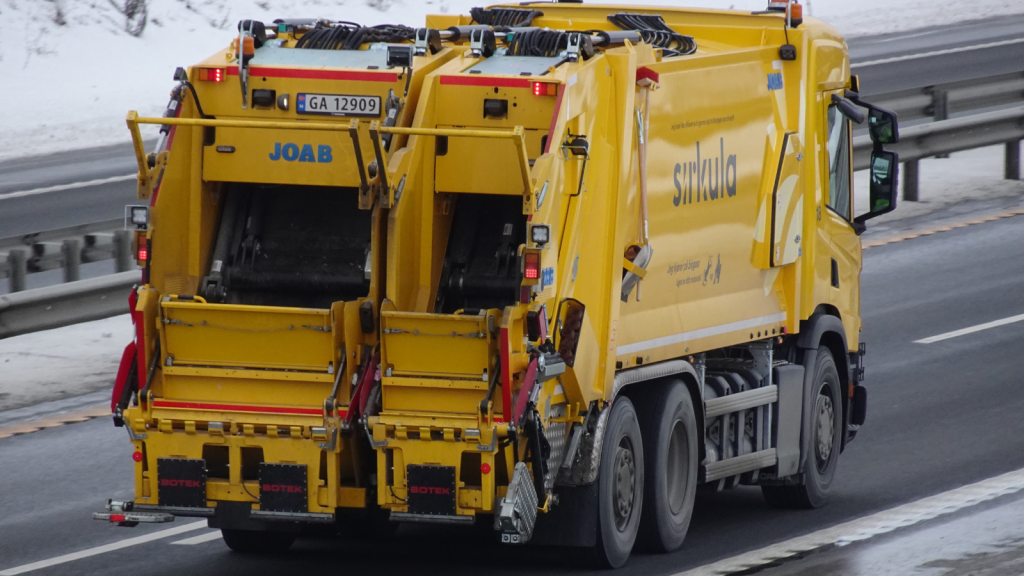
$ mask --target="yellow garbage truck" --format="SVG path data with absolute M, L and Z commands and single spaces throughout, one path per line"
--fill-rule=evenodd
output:
M 205 515 L 235 551 L 284 550 L 305 531 L 382 529 L 402 523 L 492 526 L 500 543 L 582 547 L 599 566 L 622 566 L 636 543 L 668 552 L 681 547 L 698 491 L 759 484 L 768 503 L 782 507 L 819 508 L 828 498 L 840 454 L 865 420 L 864 343 L 860 341 L 860 236 L 868 219 L 895 209 L 898 157 L 883 146 L 899 139 L 896 115 L 861 100 L 845 43 L 835 30 L 803 15 L 796 2 L 771 2 L 759 12 L 542 3 L 474 8 L 469 15 L 431 15 L 420 29 L 317 20 L 242 21 L 231 48 L 179 73 L 165 118 L 129 117 L 139 161 L 139 196 L 150 204 L 127 208 L 145 274 L 132 302 L 138 337 L 126 350 L 111 403 L 116 424 L 125 426 L 136 448 L 135 500 L 112 502 L 96 518 L 126 525 Z M 852 125 L 865 124 L 874 142 L 868 207 L 853 211 Z M 139 124 L 160 124 L 164 137 L 147 156 Z

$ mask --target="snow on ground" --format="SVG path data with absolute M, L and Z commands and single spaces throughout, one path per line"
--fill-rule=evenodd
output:
M 128 20 L 119 8 L 143 0 L 0 0 L 0 77 L 5 78 L 5 89 L 0 92 L 0 124 L 5 136 L 0 142 L 0 159 L 37 155 L 127 141 L 129 136 L 123 119 L 130 108 L 148 116 L 158 115 L 165 107 L 174 69 L 200 61 L 229 45 L 236 22 L 246 17 L 270 21 L 279 17 L 322 17 L 370 23 L 422 24 L 427 13 L 466 13 L 470 7 L 489 3 L 479 0 L 148 0 L 146 24 L 139 38 L 127 33 Z M 1024 12 L 1021 0 L 977 0 L 966 5 L 960 0 L 860 0 L 805 0 L 808 12 L 833 24 L 847 35 L 885 32 L 960 21 L 968 10 L 970 19 Z M 765 8 L 766 0 L 617 0 L 621 5 L 668 5 L 752 10 Z M 137 14 L 130 24 L 135 26 L 142 20 Z
M 111 389 L 124 347 L 133 339 L 134 329 L 128 314 L 117 317 L 4 339 L 0 339 L 0 412 L 104 389 Z

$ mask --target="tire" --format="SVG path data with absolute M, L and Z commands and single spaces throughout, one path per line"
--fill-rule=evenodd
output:
M 593 550 L 593 563 L 598 567 L 619 568 L 627 562 L 637 537 L 643 503 L 644 467 L 642 437 L 636 412 L 630 400 L 625 397 L 619 397 L 613 402 L 604 435 L 598 481 L 598 520 L 597 543 Z
M 260 531 L 229 529 L 221 529 L 224 542 L 232 551 L 245 554 L 276 554 L 286 552 L 293 544 L 296 538 L 294 534 Z
M 684 541 L 692 515 L 698 478 L 699 459 L 697 425 L 693 403 L 689 392 L 683 381 L 675 380 L 653 389 L 637 404 L 640 420 L 644 451 L 645 474 L 644 495 L 639 541 L 645 549 L 661 552 L 670 552 L 678 549 Z
M 833 357 L 827 347 L 819 347 L 816 352 L 809 351 L 814 361 L 806 367 L 813 374 L 810 391 L 813 396 L 810 403 L 811 414 L 806 421 L 810 423 L 809 440 L 803 466 L 803 479 L 799 485 L 762 486 L 763 496 L 770 505 L 782 508 L 805 509 L 819 508 L 826 503 L 835 474 L 842 441 L 842 411 L 841 384 Z M 831 430 L 831 438 L 827 437 Z

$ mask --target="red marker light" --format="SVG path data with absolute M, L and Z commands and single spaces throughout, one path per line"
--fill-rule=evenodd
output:
M 148 253 L 147 248 L 143 246 L 144 247 L 140 247 L 138 251 L 138 255 L 137 259 L 140 261 L 146 261 L 148 257 Z
M 206 81 L 219 82 L 223 81 L 224 74 L 224 70 L 219 68 L 200 68 L 198 71 L 198 79 L 201 81 Z
M 534 96 L 557 95 L 557 84 L 548 82 L 532 82 L 532 89 Z
M 141 462 L 143 459 L 143 454 L 139 451 L 135 451 L 132 456 L 133 460 L 136 462 Z
M 487 463 L 483 463 L 481 466 L 481 472 L 484 474 L 489 474 L 491 470 L 491 466 Z
M 524 277 L 531 280 L 540 278 L 540 253 L 528 252 L 524 256 Z
M 126 521 L 125 516 L 126 515 L 120 514 L 111 514 L 109 520 L 110 518 L 110 522 L 124 522 Z

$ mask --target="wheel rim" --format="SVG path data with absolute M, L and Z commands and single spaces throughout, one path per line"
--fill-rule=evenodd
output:
M 816 434 L 817 438 L 816 457 L 818 471 L 823 473 L 828 467 L 832 453 L 835 432 L 834 427 L 834 407 L 828 387 L 823 387 L 818 397 L 815 408 L 816 418 Z
M 686 429 L 682 422 L 677 420 L 674 424 L 670 437 L 667 459 L 667 491 L 669 507 L 673 515 L 677 515 L 682 511 L 684 504 L 687 478 L 685 477 L 688 463 L 688 446 Z
M 615 520 L 616 526 L 620 531 L 624 531 L 629 523 L 632 514 L 636 485 L 636 472 L 633 448 L 628 438 L 623 437 L 617 447 L 615 457 Z

